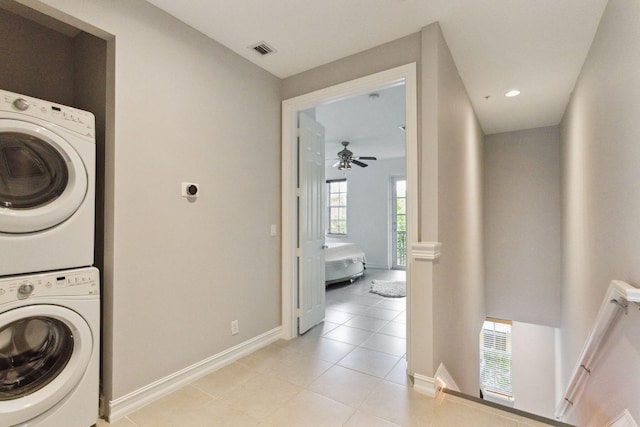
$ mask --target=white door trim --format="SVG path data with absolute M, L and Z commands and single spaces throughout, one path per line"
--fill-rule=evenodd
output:
M 418 190 L 417 89 L 416 64 L 412 63 L 285 100 L 282 104 L 282 338 L 291 339 L 297 337 L 297 296 L 296 275 L 297 224 L 296 181 L 297 160 L 296 149 L 297 123 L 296 116 L 298 111 L 309 109 L 319 104 L 333 102 L 349 97 L 367 93 L 371 91 L 404 83 L 406 95 L 406 136 L 407 220 L 407 248 L 418 241 Z M 409 299 L 411 294 L 410 274 L 407 274 L 407 293 Z M 407 327 L 411 331 L 411 312 L 407 310 Z M 410 354 L 411 344 L 407 342 L 408 360 L 411 364 Z M 407 258 L 407 273 L 410 269 L 411 257 Z

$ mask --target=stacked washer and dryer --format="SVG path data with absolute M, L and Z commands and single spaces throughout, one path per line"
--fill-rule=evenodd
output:
M 88 112 L 42 100 L 0 90 L 0 426 L 87 427 L 95 424 L 98 416 L 100 341 L 100 288 L 98 271 L 94 266 L 95 162 L 96 149 L 94 115 Z

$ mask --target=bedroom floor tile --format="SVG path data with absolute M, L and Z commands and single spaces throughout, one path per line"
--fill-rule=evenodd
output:
M 381 319 L 377 319 L 370 317 L 360 316 L 356 316 L 350 320 L 343 325 L 356 328 L 375 332 L 378 331 L 385 326 L 389 322 Z
M 358 304 L 350 302 L 343 302 L 327 305 L 327 309 L 335 310 L 337 311 L 349 313 L 356 315 L 362 314 L 371 308 L 371 306 L 363 305 Z
M 387 335 L 389 335 L 401 338 L 406 338 L 406 324 L 398 322 L 390 321 L 385 324 L 382 328 L 378 330 L 378 332 Z
M 375 307 L 381 308 L 400 311 L 404 311 L 406 308 L 406 298 L 394 298 L 391 300 L 384 300 L 377 303 Z
M 346 322 L 354 317 L 354 315 L 349 313 L 334 310 L 330 309 L 325 309 L 325 321 L 333 323 L 342 324 Z
M 406 324 L 406 311 L 404 311 L 399 314 L 399 315 L 392 319 L 393 322 L 396 322 Z
M 382 308 L 378 308 L 378 306 L 371 307 L 362 314 L 364 316 L 376 318 L 386 320 L 391 320 L 397 317 L 402 312 L 397 310 L 391 310 Z

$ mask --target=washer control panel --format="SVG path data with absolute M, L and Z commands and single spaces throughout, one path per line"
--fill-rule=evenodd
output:
M 0 278 L 0 305 L 11 302 L 43 297 L 85 296 L 100 295 L 99 277 L 99 273 L 97 269 L 93 267 L 87 268 L 69 270 L 31 275 L 25 275 Z
M 8 91 L 0 90 L 0 111 L 22 114 L 32 117 L 48 121 L 91 138 L 95 136 L 95 118 L 92 113 L 85 111 L 39 99 L 13 93 Z

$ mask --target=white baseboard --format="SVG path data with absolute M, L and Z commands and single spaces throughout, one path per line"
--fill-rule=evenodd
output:
M 437 396 L 437 390 L 434 378 L 429 377 L 418 374 L 414 374 L 413 379 L 414 377 L 414 383 L 413 387 L 415 391 L 433 397 Z
M 106 415 L 109 422 L 114 422 L 141 408 L 149 403 L 173 392 L 190 383 L 266 346 L 280 339 L 282 334 L 282 327 L 280 326 L 237 345 L 183 369 L 147 385 L 124 396 L 108 402 L 106 410 Z

